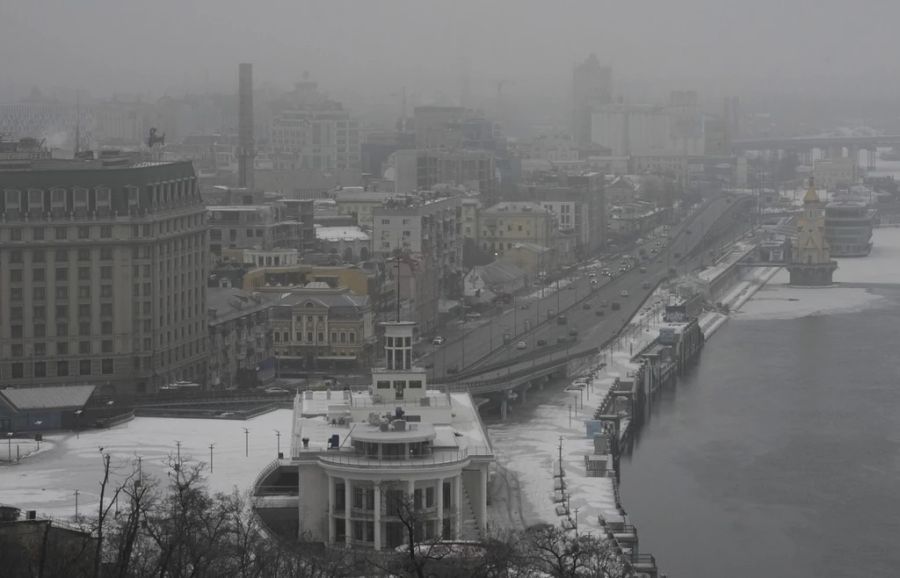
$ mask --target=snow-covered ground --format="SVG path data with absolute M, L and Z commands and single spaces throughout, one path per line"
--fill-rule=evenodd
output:
M 153 476 L 165 484 L 168 458 L 177 452 L 176 440 L 181 442 L 181 456 L 193 462 L 207 463 L 206 476 L 210 490 L 229 492 L 235 487 L 242 491 L 248 489 L 261 469 L 277 457 L 277 439 L 274 429 L 281 432 L 281 451 L 287 454 L 291 430 L 291 410 L 278 410 L 246 421 L 162 418 L 139 418 L 109 429 L 82 432 L 78 438 L 72 434 L 47 435 L 39 453 L 17 464 L 0 466 L 0 503 L 33 510 L 56 517 L 74 516 L 75 490 L 79 491 L 79 512 L 84 515 L 93 512 L 99 499 L 99 484 L 102 474 L 100 447 L 110 454 L 115 479 L 121 479 L 134 471 L 139 455 L 144 476 Z M 213 473 L 209 472 L 209 444 L 213 444 Z M 248 436 L 249 456 L 245 456 L 245 427 L 250 431 Z M 34 442 L 19 442 L 24 445 L 34 446 Z

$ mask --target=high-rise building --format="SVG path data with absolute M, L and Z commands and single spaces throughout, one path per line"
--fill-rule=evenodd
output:
M 146 393 L 181 379 L 203 383 L 206 375 L 206 277 L 207 237 L 204 211 L 193 168 L 190 162 L 153 163 L 106 156 L 93 160 L 36 160 L 0 168 L 0 381 L 11 386 L 85 383 L 102 384 L 106 390 L 122 393 Z
M 591 54 L 585 61 L 575 67 L 573 74 L 572 92 L 573 96 L 572 121 L 572 133 L 575 143 L 582 148 L 591 145 L 591 115 L 593 107 L 608 104 L 612 101 L 612 69 L 607 66 L 602 66 L 595 54 Z

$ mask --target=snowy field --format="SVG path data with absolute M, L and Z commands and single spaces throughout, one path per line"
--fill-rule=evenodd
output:
M 177 452 L 176 440 L 181 442 L 181 456 L 193 462 L 203 462 L 209 488 L 214 491 L 230 492 L 234 487 L 244 490 L 248 489 L 261 469 L 277 457 L 277 439 L 274 429 L 281 432 L 281 451 L 288 455 L 291 429 L 291 410 L 278 410 L 246 421 L 162 418 L 139 418 L 109 429 L 82 432 L 79 437 L 71 434 L 50 435 L 39 453 L 15 465 L 0 465 L 0 503 L 37 511 L 55 517 L 74 516 L 75 490 L 79 491 L 79 511 L 83 516 L 92 514 L 99 499 L 99 484 L 102 474 L 100 448 L 109 453 L 116 478 L 121 479 L 133 472 L 140 456 L 143 474 L 165 482 L 168 458 Z M 209 444 L 213 444 L 213 473 L 209 472 Z M 36 445 L 32 442 L 19 441 L 22 453 Z M 248 436 L 249 456 L 245 457 L 245 427 L 250 431 Z

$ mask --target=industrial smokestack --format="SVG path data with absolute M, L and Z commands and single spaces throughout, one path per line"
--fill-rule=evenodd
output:
M 239 180 L 239 186 L 244 188 L 253 189 L 253 173 L 255 153 L 253 133 L 253 97 L 252 64 L 248 63 L 239 63 L 239 121 L 238 132 L 239 142 L 238 146 Z

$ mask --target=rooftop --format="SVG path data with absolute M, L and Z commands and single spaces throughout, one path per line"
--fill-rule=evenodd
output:
M 80 408 L 85 405 L 95 390 L 95 385 L 75 385 L 71 386 L 37 387 L 31 388 L 8 388 L 0 390 L 0 396 L 18 410 L 55 409 Z

